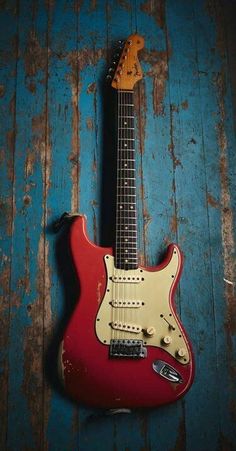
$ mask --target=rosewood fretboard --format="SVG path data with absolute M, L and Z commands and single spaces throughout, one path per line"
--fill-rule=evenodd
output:
M 117 190 L 116 213 L 116 237 L 115 264 L 117 268 L 126 269 L 134 269 L 138 267 L 137 244 L 136 188 L 135 155 L 134 117 L 134 112 L 133 91 L 118 90 L 118 135 L 117 158 Z

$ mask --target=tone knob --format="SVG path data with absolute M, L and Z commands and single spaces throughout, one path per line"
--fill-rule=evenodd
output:
M 171 344 L 172 340 L 172 338 L 168 335 L 167 335 L 163 337 L 162 340 L 163 345 L 167 346 Z
M 180 359 L 181 358 L 185 357 L 186 353 L 186 349 L 184 348 L 179 348 L 177 351 L 177 355 Z
M 152 337 L 155 333 L 156 331 L 154 327 L 152 326 L 150 326 L 145 329 L 144 330 L 145 335 L 150 336 L 148 337 Z

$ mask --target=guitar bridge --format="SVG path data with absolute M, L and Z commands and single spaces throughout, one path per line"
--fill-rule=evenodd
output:
M 147 350 L 143 345 L 143 341 L 141 340 L 133 340 L 121 339 L 123 340 L 117 339 L 112 339 L 110 342 L 110 352 L 109 354 L 111 358 L 130 358 L 134 359 L 143 358 L 147 356 Z

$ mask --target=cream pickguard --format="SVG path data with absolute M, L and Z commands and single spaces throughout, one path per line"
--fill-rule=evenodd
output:
M 170 303 L 171 292 L 179 272 L 181 259 L 179 248 L 174 245 L 171 258 L 167 266 L 160 270 L 156 271 L 148 271 L 139 267 L 139 268 L 131 270 L 124 270 L 115 268 L 114 263 L 114 257 L 109 255 L 105 255 L 105 262 L 107 274 L 107 283 L 105 295 L 101 303 L 96 319 L 96 333 L 99 340 L 103 343 L 109 345 L 112 339 L 124 340 L 142 340 L 145 346 L 151 346 L 160 347 L 164 349 L 182 364 L 187 364 L 190 358 L 189 353 L 188 346 L 179 323 Z

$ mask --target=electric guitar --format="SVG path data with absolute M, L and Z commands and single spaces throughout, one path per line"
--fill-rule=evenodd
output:
M 80 214 L 71 225 L 70 234 L 71 251 L 81 286 L 80 299 L 68 324 L 61 344 L 59 364 L 65 388 L 69 395 L 79 402 L 93 406 L 109 408 L 151 407 L 175 401 L 186 393 L 193 381 L 194 369 L 192 350 L 184 329 L 176 313 L 173 298 L 182 268 L 183 258 L 179 248 L 176 244 L 169 245 L 165 259 L 160 265 L 153 267 L 141 267 L 138 262 L 135 171 L 134 114 L 133 86 L 143 76 L 137 54 L 144 45 L 144 38 L 134 33 L 128 39 L 123 46 L 117 66 L 110 78 L 112 87 L 117 90 L 118 101 L 117 170 L 116 231 L 115 249 L 99 247 L 89 240 L 86 231 L 86 217 Z

